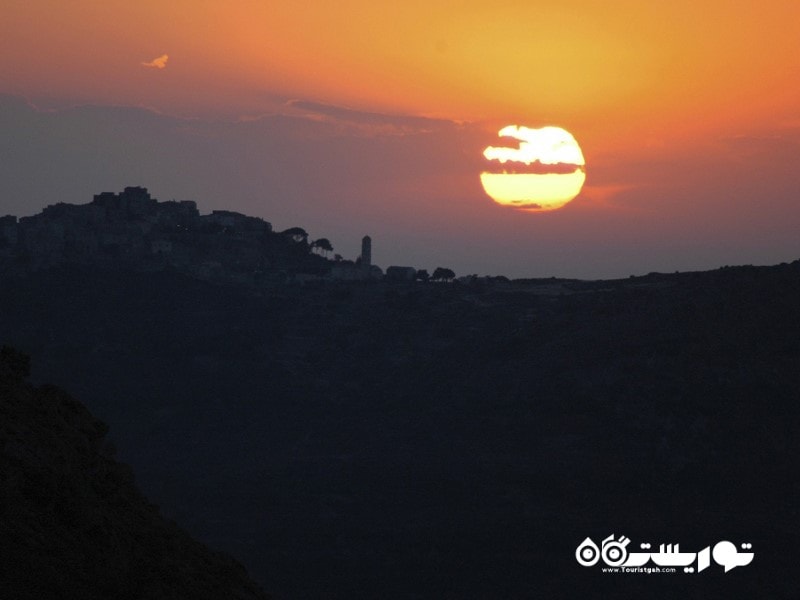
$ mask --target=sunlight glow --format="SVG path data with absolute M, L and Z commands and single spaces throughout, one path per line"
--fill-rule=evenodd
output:
M 489 160 L 498 160 L 502 163 L 509 161 L 516 161 L 530 164 L 536 161 L 550 165 L 562 163 L 577 165 L 584 165 L 585 161 L 581 151 L 574 137 L 568 132 L 562 128 L 550 126 L 536 129 L 511 125 L 501 129 L 498 135 L 502 137 L 508 137 L 519 141 L 519 148 L 497 147 L 489 146 L 484 151 L 484 156 Z
M 484 171 L 481 175 L 481 182 L 486 193 L 498 204 L 532 210 L 553 210 L 564 206 L 579 194 L 585 181 L 585 161 L 581 150 L 574 137 L 564 129 L 552 126 L 535 129 L 511 125 L 500 130 L 499 136 L 519 141 L 518 148 L 489 146 L 483 151 L 484 156 L 492 165 L 494 171 L 501 170 L 502 172 Z
M 499 174 L 485 172 L 481 174 L 481 182 L 487 194 L 498 204 L 533 210 L 552 210 L 560 208 L 572 200 L 580 193 L 586 177 L 584 171 L 578 170 L 569 174 L 535 174 L 531 173 Z

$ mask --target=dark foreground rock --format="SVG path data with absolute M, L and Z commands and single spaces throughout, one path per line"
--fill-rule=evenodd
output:
M 268 597 L 248 577 L 243 567 L 229 556 L 212 551 L 167 520 L 135 488 L 131 468 L 113 460 L 113 447 L 104 439 L 108 426 L 93 417 L 82 404 L 54 386 L 35 387 L 26 382 L 29 366 L 27 357 L 5 346 L 0 351 L 0 598 L 17 600 L 58 598 L 105 599 L 262 599 Z

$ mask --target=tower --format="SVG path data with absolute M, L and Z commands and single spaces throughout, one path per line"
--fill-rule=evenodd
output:
M 361 264 L 362 268 L 369 270 L 371 263 L 371 238 L 368 236 L 364 236 L 362 239 L 361 260 Z

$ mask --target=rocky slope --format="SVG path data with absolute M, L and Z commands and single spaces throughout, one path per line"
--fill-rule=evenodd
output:
M 247 576 L 243 567 L 230 557 L 212 551 L 190 537 L 175 524 L 162 519 L 156 506 L 149 503 L 136 489 L 131 469 L 113 459 L 113 448 L 106 440 L 107 425 L 93 417 L 82 404 L 55 386 L 35 387 L 26 382 L 29 366 L 27 357 L 5 346 L 0 351 L 0 598 L 17 600 L 58 598 L 103 599 L 221 599 L 254 600 L 268 598 Z

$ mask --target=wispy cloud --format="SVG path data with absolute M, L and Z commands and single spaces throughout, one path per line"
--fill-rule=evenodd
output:
M 287 114 L 315 121 L 329 123 L 337 126 L 351 134 L 355 133 L 360 135 L 375 136 L 409 135 L 439 131 L 450 130 L 458 124 L 456 122 L 442 119 L 408 115 L 397 115 L 357 110 L 310 101 L 300 100 L 290 100 L 284 106 Z
M 630 208 L 633 206 L 617 200 L 620 196 L 636 189 L 641 189 L 641 186 L 630 184 L 602 184 L 600 185 L 586 185 L 582 190 L 579 199 L 582 205 L 594 205 L 605 209 L 614 208 Z M 585 199 L 589 202 L 584 202 Z
M 150 68 L 162 69 L 166 68 L 168 59 L 169 58 L 167 54 L 164 54 L 148 62 L 142 62 L 141 65 L 145 67 Z

